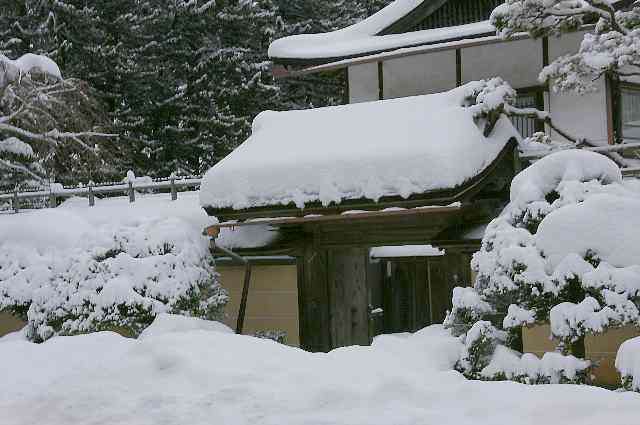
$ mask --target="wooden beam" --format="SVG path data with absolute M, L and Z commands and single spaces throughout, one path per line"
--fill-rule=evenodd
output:
M 384 100 L 384 79 L 383 62 L 378 62 L 377 64 L 378 80 L 378 100 Z
M 360 221 L 371 218 L 412 216 L 417 215 L 428 215 L 436 213 L 445 213 L 453 211 L 459 211 L 462 205 L 450 205 L 448 206 L 434 206 L 420 207 L 406 210 L 380 211 L 371 211 L 349 214 L 318 216 L 294 217 L 287 217 L 259 220 L 240 222 L 230 222 L 214 224 L 205 229 L 205 233 L 210 234 L 214 234 L 218 230 L 224 228 L 234 228 L 259 225 L 264 226 L 284 226 L 319 223 L 330 222 L 349 222 Z
M 463 81 L 462 70 L 463 63 L 462 62 L 462 50 L 458 48 L 455 52 L 456 52 L 456 84 L 458 87 L 461 86 Z

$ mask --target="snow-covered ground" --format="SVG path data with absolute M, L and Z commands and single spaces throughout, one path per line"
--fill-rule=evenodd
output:
M 221 325 L 189 319 L 162 316 L 137 340 L 124 338 L 112 333 L 98 333 L 84 336 L 56 337 L 41 345 L 26 342 L 15 334 L 0 340 L 2 375 L 0 382 L 0 425 L 45 423 L 49 425 L 98 424 L 253 424 L 368 424 L 540 425 L 628 425 L 637 423 L 640 400 L 640 394 L 611 392 L 599 388 L 564 385 L 530 386 L 507 382 L 488 382 L 468 381 L 451 369 L 461 347 L 457 339 L 451 337 L 439 326 L 432 326 L 412 335 L 380 336 L 371 347 L 350 347 L 338 349 L 328 354 L 312 354 L 267 340 L 235 335 Z

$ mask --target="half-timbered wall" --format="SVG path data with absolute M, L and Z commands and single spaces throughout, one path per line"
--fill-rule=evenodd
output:
M 544 90 L 544 108 L 551 112 L 556 125 L 579 137 L 586 137 L 593 141 L 606 142 L 609 136 L 606 83 L 600 80 L 598 91 L 580 96 L 550 92 L 539 83 L 538 76 L 546 60 L 550 62 L 561 55 L 577 51 L 584 33 L 576 33 L 548 39 L 548 51 L 544 46 L 544 40 L 522 40 L 498 42 L 429 53 L 411 55 L 351 66 L 349 70 L 350 98 L 351 103 L 435 93 L 449 90 L 460 84 L 484 78 L 500 76 L 518 90 L 538 87 Z
M 384 84 L 383 91 L 385 99 L 404 97 L 409 93 L 431 94 L 444 91 L 456 86 L 456 72 L 442 72 L 442 70 L 455 70 L 456 64 L 456 56 L 455 51 L 446 51 L 427 55 L 413 56 L 384 62 L 382 71 Z
M 379 91 L 378 68 L 377 63 L 372 62 L 349 67 L 348 72 L 349 98 L 349 103 L 357 103 L 371 101 L 379 100 Z

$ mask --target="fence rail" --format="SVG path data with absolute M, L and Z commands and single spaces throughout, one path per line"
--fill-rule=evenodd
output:
M 107 195 L 119 193 L 127 194 L 130 202 L 135 202 L 136 192 L 143 191 L 150 191 L 169 190 L 171 200 L 177 200 L 179 191 L 186 189 L 194 189 L 200 186 L 202 179 L 200 176 L 191 176 L 187 177 L 173 177 L 151 180 L 133 181 L 118 183 L 110 183 L 97 185 L 90 183 L 89 185 L 81 187 L 63 187 L 60 185 L 52 184 L 49 190 L 39 190 L 18 192 L 0 193 L 0 201 L 10 201 L 12 209 L 17 212 L 20 208 L 21 201 L 39 199 L 46 200 L 48 208 L 55 208 L 58 204 L 58 200 L 74 197 L 88 197 L 89 206 L 95 206 L 95 197 L 98 195 Z

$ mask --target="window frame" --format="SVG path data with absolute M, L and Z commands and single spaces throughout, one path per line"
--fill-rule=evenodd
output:
M 623 109 L 622 94 L 623 90 L 632 90 L 638 92 L 640 95 L 640 83 L 636 83 L 625 81 L 611 81 L 609 85 L 610 87 L 609 93 L 611 97 L 612 122 L 613 130 L 613 139 L 609 144 L 624 144 L 625 142 L 623 134 Z
M 540 111 L 545 111 L 545 103 L 544 94 L 546 90 L 545 86 L 529 86 L 515 89 L 518 97 L 523 96 L 535 96 L 535 105 L 534 107 Z M 535 123 L 534 128 L 534 132 L 545 132 L 545 126 L 544 122 L 538 119 L 533 119 Z M 521 136 L 525 137 L 524 135 Z

